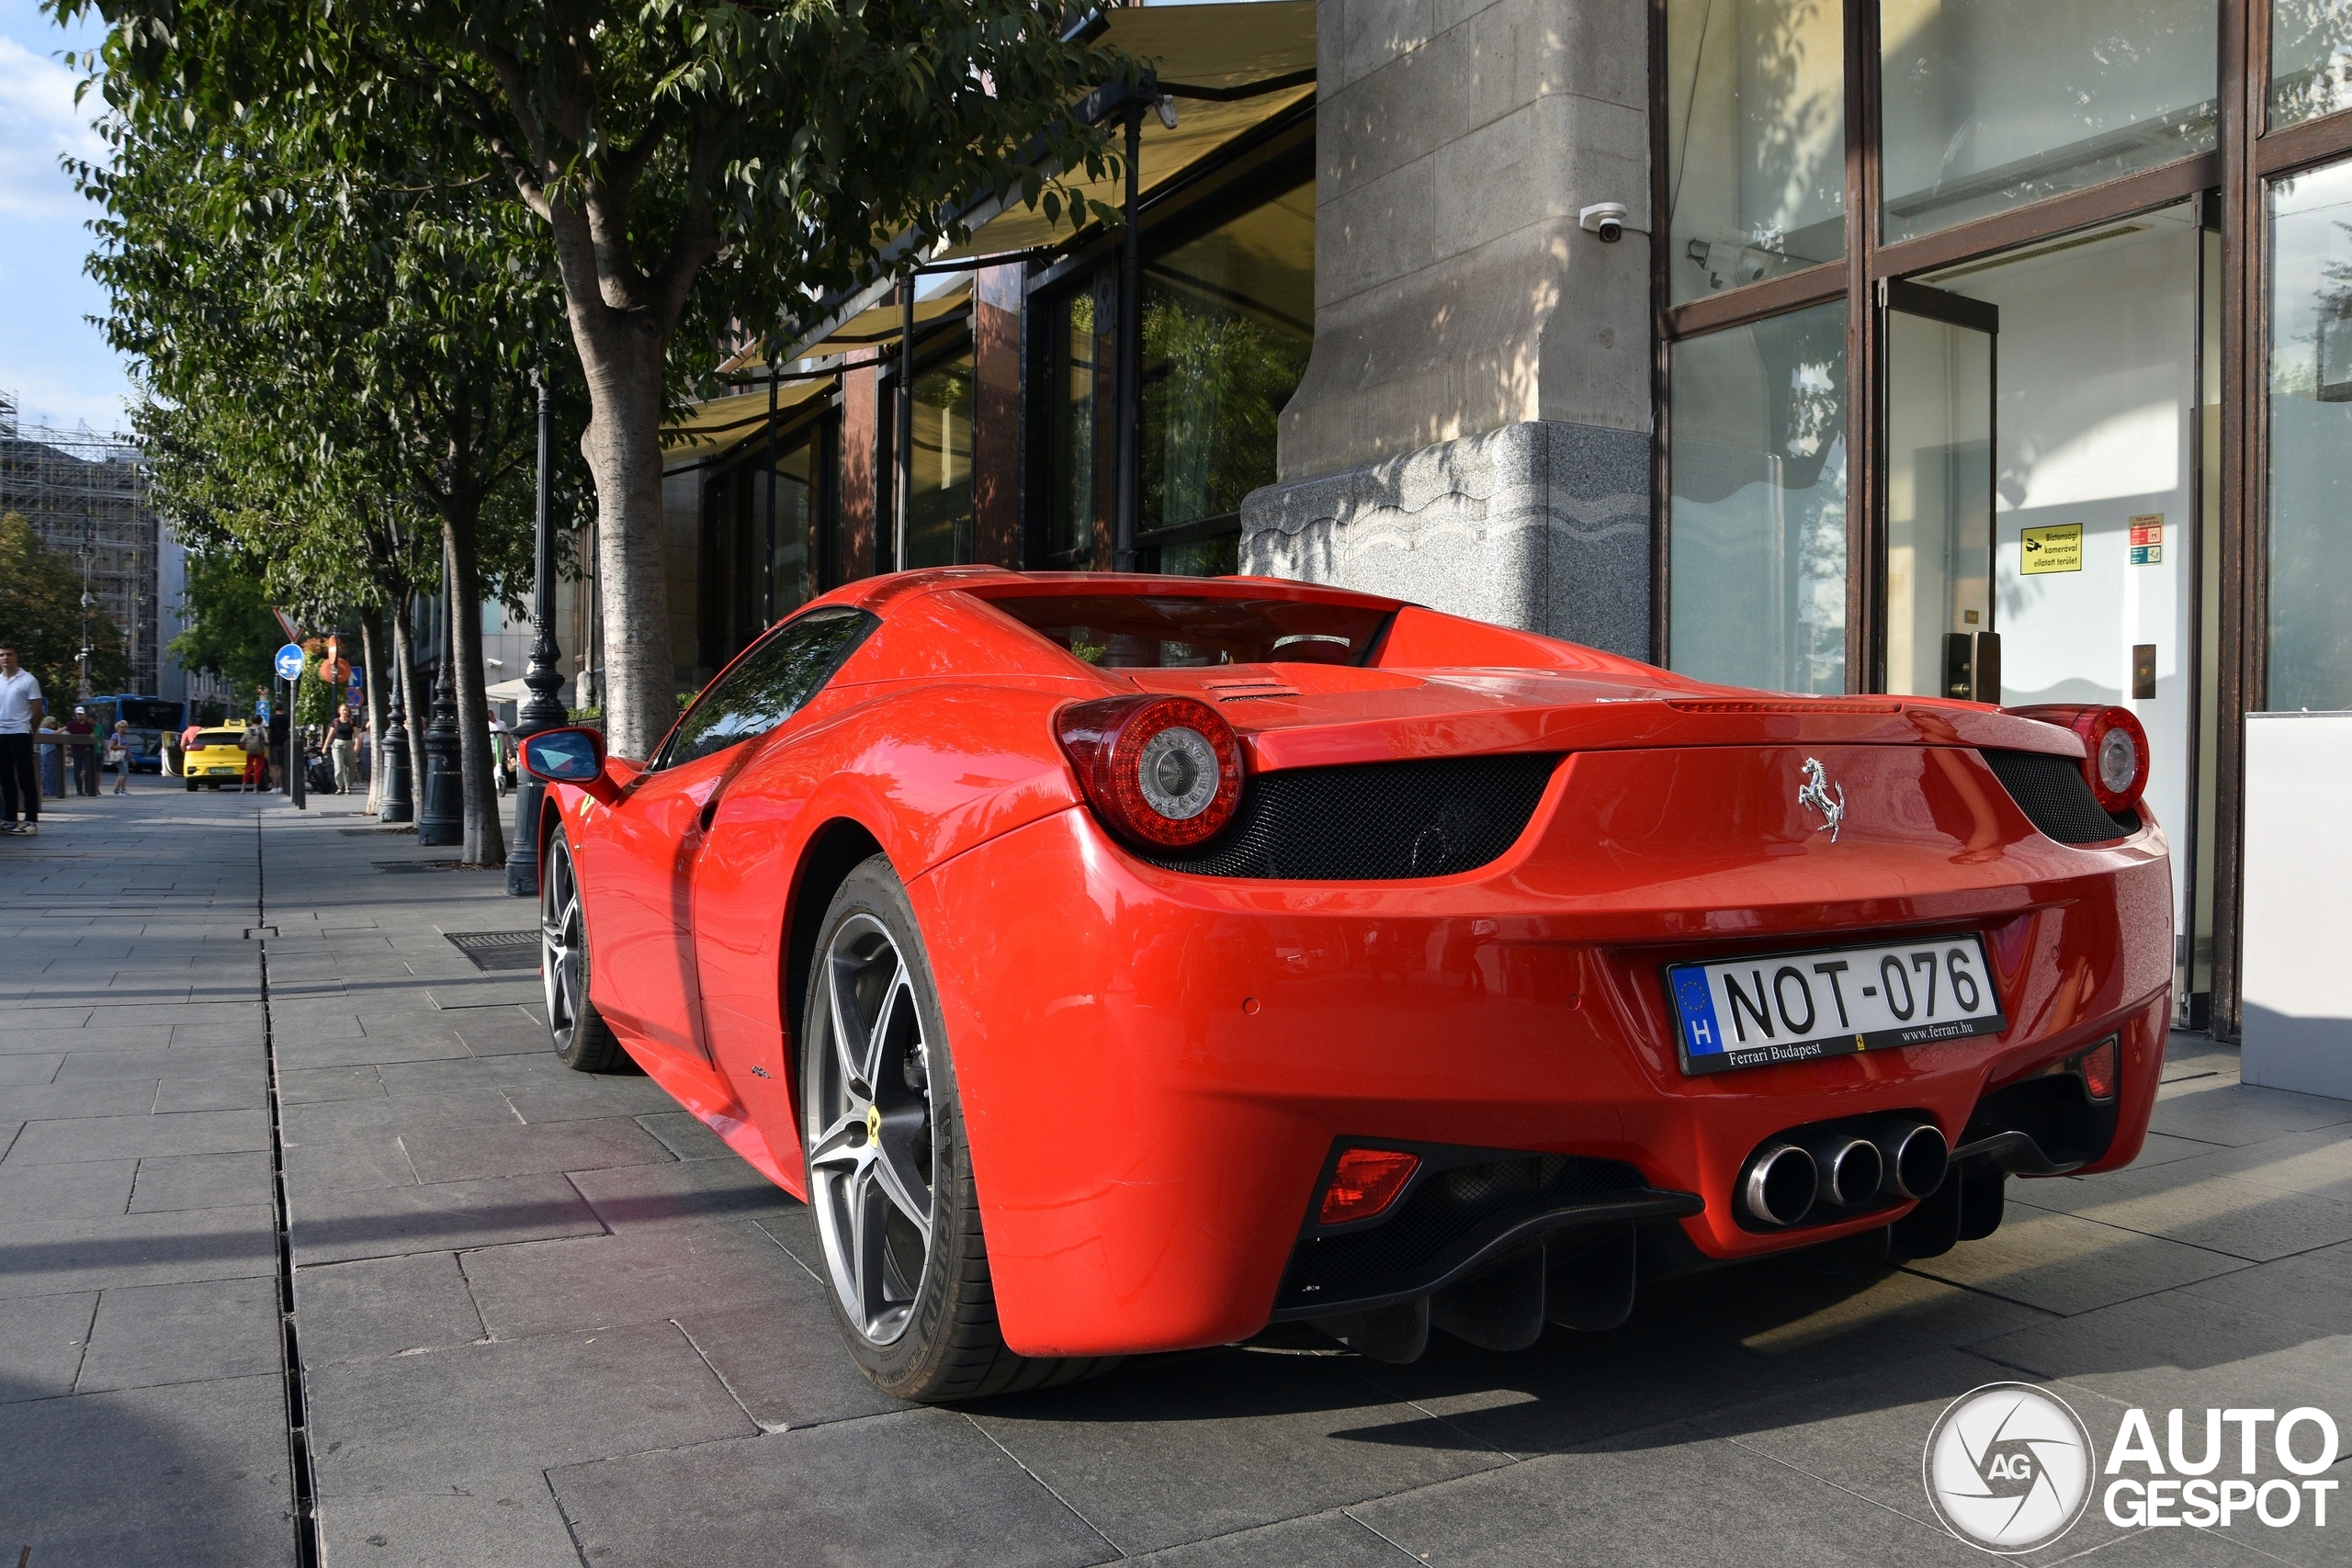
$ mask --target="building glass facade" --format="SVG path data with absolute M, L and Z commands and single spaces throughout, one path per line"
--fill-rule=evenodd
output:
M 2233 1023 L 2239 715 L 2267 707 L 2352 708 L 2352 619 L 2334 552 L 2352 500 L 2352 8 L 2333 0 L 2094 0 L 2056 7 L 2015 0 L 1657 0 L 1653 143 L 1659 431 L 1657 653 L 1678 671 L 1761 686 L 2130 705 L 2155 751 L 2149 797 L 2175 852 L 2178 996 L 2199 1024 L 2212 997 Z M 1804 448 L 1833 406 L 1840 435 L 1834 461 Z

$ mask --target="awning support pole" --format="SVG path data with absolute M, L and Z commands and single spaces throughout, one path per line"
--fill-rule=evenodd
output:
M 1117 467 L 1114 488 L 1114 566 L 1120 572 L 1135 570 L 1140 500 L 1139 463 L 1141 440 L 1140 378 L 1142 347 L 1139 238 L 1139 150 L 1144 100 L 1136 97 L 1125 108 L 1125 169 L 1116 375 Z
M 899 369 L 895 401 L 893 526 L 890 559 L 882 569 L 888 570 L 905 570 L 908 558 L 910 506 L 913 479 L 913 391 L 914 370 L 915 278 L 911 273 L 899 282 L 899 301 L 901 310 Z

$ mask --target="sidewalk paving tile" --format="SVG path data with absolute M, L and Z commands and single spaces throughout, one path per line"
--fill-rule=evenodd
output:
M 0 1298 L 15 1298 L 82 1289 L 268 1275 L 276 1269 L 275 1224 L 270 1209 L 256 1205 L 185 1212 L 0 1222 Z
M 266 1151 L 152 1157 L 141 1160 L 126 1213 L 155 1213 L 270 1203 L 273 1200 L 270 1157 Z
M 1296 1568 L 1311 1563 L 1317 1568 L 1398 1568 L 1419 1561 L 1341 1509 L 1217 1536 L 1128 1560 L 1141 1568 Z
M 53 1397 L 71 1393 L 88 1343 L 90 1325 L 99 1299 L 96 1292 L 83 1291 L 11 1301 L 0 1314 L 0 1400 L 16 1401 Z
M 22 1543 L 27 1568 L 186 1568 L 195 1564 L 290 1564 L 293 1553 L 282 1377 L 272 1375 L 145 1388 L 0 1404 L 0 1473 L 7 1476 L 9 1545 Z
M 570 1235 L 602 1234 L 605 1229 L 574 1187 L 560 1174 L 413 1186 L 294 1192 L 290 1195 L 292 1247 L 298 1267 L 350 1259 L 491 1246 Z
M 457 1254 L 444 1251 L 300 1268 L 295 1274 L 296 1308 L 303 1359 L 307 1366 L 412 1353 L 471 1343 L 488 1337 Z
M 525 1469 L 507 1475 L 471 1475 L 462 1491 L 401 1491 L 334 1495 L 321 1502 L 320 1530 L 327 1561 L 333 1564 L 397 1565 L 401 1568 L 580 1568 L 581 1560 L 567 1524 L 542 1472 Z
M 277 1373 L 283 1366 L 277 1315 L 277 1282 L 273 1277 L 107 1289 L 103 1294 L 75 1389 L 80 1393 Z
M 498 1339 L 515 1339 L 579 1328 L 668 1320 L 688 1305 L 697 1312 L 767 1304 L 780 1312 L 809 1304 L 800 1288 L 811 1282 L 797 1259 L 764 1232 L 745 1221 L 719 1222 L 699 1227 L 690 1235 L 646 1232 L 522 1244 L 471 1253 L 465 1261 L 466 1275 L 484 1323 Z
M 6 1163 L 24 1164 L 267 1149 L 270 1142 L 266 1111 L 240 1110 L 154 1114 L 83 1116 L 70 1121 L 30 1122 L 6 1154 Z
M 0 1224 L 26 1221 L 118 1215 L 127 1211 L 139 1162 L 131 1159 L 0 1168 Z
M 773 1568 L 785 1543 L 820 1543 L 825 1558 L 839 1563 L 920 1562 L 930 1568 L 1079 1568 L 1117 1557 L 1114 1548 L 958 1414 L 929 1409 L 775 1434 L 694 1450 L 643 1453 L 561 1468 L 549 1477 L 589 1560 L 600 1568 L 661 1568 L 689 1562 L 700 1568 Z M 888 1477 L 887 1501 L 875 1496 L 876 1477 Z
M 657 1323 L 501 1343 L 466 1345 L 413 1356 L 347 1361 L 311 1370 L 310 1382 L 314 1438 L 322 1491 L 438 1490 L 468 1485 L 474 1475 L 569 1464 L 608 1455 L 673 1448 L 757 1432 L 753 1425 L 673 1324 Z

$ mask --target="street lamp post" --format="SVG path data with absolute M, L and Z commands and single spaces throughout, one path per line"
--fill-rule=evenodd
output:
M 561 727 L 569 717 L 558 695 L 563 681 L 559 667 L 560 652 L 553 629 L 555 580 L 554 542 L 550 518 L 553 419 L 548 374 L 543 368 L 537 377 L 538 449 L 535 533 L 533 616 L 534 637 L 524 683 L 531 694 L 519 707 L 514 733 L 519 740 L 545 729 Z M 517 767 L 514 834 L 507 864 L 507 893 L 515 897 L 536 897 L 538 892 L 539 861 L 537 830 L 545 787 L 526 770 Z
M 440 667 L 434 689 L 432 717 L 426 732 L 427 775 L 424 782 L 423 808 L 417 818 L 419 845 L 442 846 L 462 844 L 465 835 L 460 763 L 461 746 L 454 685 L 454 574 L 449 569 L 445 543 L 443 636 L 439 640 Z
M 414 814 L 411 791 L 410 739 L 402 716 L 405 703 L 404 672 L 398 668 L 400 658 L 397 650 L 402 644 L 396 641 L 386 684 L 387 725 L 380 744 L 379 764 L 384 772 L 379 804 L 379 823 L 400 824 L 411 822 Z

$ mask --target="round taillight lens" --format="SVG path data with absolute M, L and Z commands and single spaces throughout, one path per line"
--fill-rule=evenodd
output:
M 2040 705 L 2007 709 L 2008 713 L 2070 728 L 2085 747 L 2084 775 L 2101 808 L 2111 813 L 2137 809 L 2149 777 L 2151 752 L 2145 731 L 2137 716 L 2127 707 L 2067 705 Z
M 1204 701 L 1182 696 L 1140 696 L 1070 705 L 1056 715 L 1057 733 L 1090 805 L 1105 826 L 1130 841 L 1151 847 L 1182 848 L 1203 842 L 1226 827 L 1238 807 L 1244 779 L 1239 743 L 1224 718 Z
M 2148 779 L 2150 753 L 2144 730 L 2137 717 L 2126 708 L 2111 707 L 2090 710 L 2087 725 L 2080 727 L 2086 748 L 2086 776 L 2102 807 L 2113 813 L 2135 807 Z

